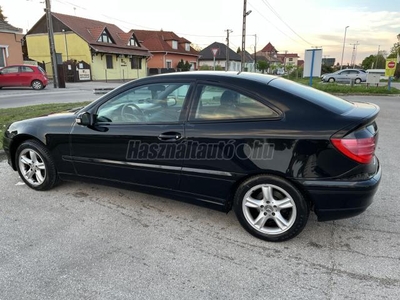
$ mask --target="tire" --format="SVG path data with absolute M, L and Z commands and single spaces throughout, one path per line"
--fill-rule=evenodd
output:
M 360 78 L 356 78 L 355 81 L 356 84 L 360 84 L 361 83 L 361 79 Z
M 259 175 L 250 178 L 243 182 L 236 191 L 234 198 L 234 209 L 237 217 L 242 226 L 251 234 L 258 238 L 268 241 L 277 242 L 288 240 L 298 235 L 304 228 L 308 220 L 310 210 L 307 202 L 297 188 L 287 180 L 273 175 Z
M 331 77 L 331 78 L 328 79 L 328 82 L 332 83 L 335 82 L 335 79 Z
M 35 80 L 31 83 L 31 87 L 35 90 L 40 90 L 44 88 L 44 87 L 43 83 L 39 80 Z
M 44 145 L 37 141 L 33 140 L 27 140 L 18 147 L 16 153 L 16 165 L 20 176 L 25 183 L 31 188 L 35 190 L 48 190 L 55 186 L 58 181 L 58 177 L 54 162 L 49 151 Z

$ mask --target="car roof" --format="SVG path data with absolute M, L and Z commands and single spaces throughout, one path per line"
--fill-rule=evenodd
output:
M 191 78 L 212 80 L 213 79 L 217 80 L 220 79 L 225 79 L 229 78 L 236 79 L 243 79 L 255 81 L 260 82 L 267 84 L 272 80 L 278 78 L 275 76 L 264 74 L 246 72 L 220 71 L 189 71 L 187 72 L 180 72 L 164 74 L 161 74 L 150 76 L 153 77 L 169 79 L 168 78 L 180 77 Z

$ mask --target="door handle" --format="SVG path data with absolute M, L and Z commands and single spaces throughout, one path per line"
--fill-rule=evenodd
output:
M 181 133 L 177 132 L 167 132 L 160 134 L 158 137 L 159 140 L 164 141 L 176 141 L 181 139 L 182 137 Z

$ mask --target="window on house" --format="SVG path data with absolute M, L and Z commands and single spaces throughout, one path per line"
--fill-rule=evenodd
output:
M 111 43 L 112 45 L 113 42 L 111 38 L 105 29 L 100 36 L 98 40 L 98 42 L 109 43 Z
M 189 43 L 185 43 L 185 49 L 186 51 L 190 51 L 190 44 Z
M 141 57 L 135 57 L 131 58 L 131 69 L 142 69 L 142 61 Z
M 4 52 L 4 48 L 1 48 L 0 46 L 0 67 L 4 67 L 5 65 L 5 61 L 4 56 L 5 58 Z
M 293 60 L 293 58 L 289 58 L 289 61 L 292 62 Z
M 174 40 L 172 42 L 172 48 L 174 49 L 178 49 L 178 42 Z
M 133 36 L 132 36 L 129 41 L 128 44 L 128 46 L 135 46 L 139 47 L 139 44 L 138 43 Z
M 106 55 L 106 65 L 107 69 L 113 69 L 113 56 L 111 55 Z
M 166 63 L 166 68 L 172 68 L 172 61 L 171 60 L 167 60 Z

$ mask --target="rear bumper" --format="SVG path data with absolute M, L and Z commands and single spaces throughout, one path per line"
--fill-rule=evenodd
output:
M 311 199 L 314 205 L 314 210 L 318 218 L 318 221 L 327 221 L 352 217 L 360 214 L 366 210 L 371 203 L 380 183 L 382 172 L 380 164 L 377 171 L 374 176 L 367 180 L 359 181 L 305 181 L 301 183 L 308 192 Z

